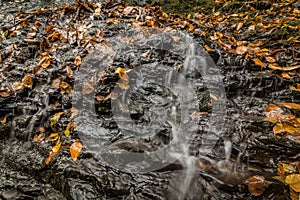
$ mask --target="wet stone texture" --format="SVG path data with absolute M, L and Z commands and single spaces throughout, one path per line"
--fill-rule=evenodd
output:
M 82 13 L 78 12 L 72 25 L 65 23 L 75 12 L 66 8 L 63 14 L 58 16 L 60 20 L 49 20 L 48 16 L 52 15 L 51 10 L 27 19 L 31 24 L 37 21 L 44 23 L 37 33 L 38 42 L 24 42 L 32 27 L 24 26 L 17 36 L 5 40 L 0 43 L 0 51 L 3 60 L 0 65 L 0 85 L 13 93 L 0 99 L 0 116 L 2 120 L 6 116 L 8 122 L 0 123 L 0 199 L 7 199 L 165 199 L 253 199 L 248 192 L 244 180 L 253 173 L 263 175 L 270 184 L 263 196 L 255 199 L 288 199 L 284 191 L 285 186 L 273 177 L 276 172 L 276 164 L 279 158 L 296 155 L 300 148 L 299 144 L 273 137 L 271 124 L 263 121 L 263 113 L 265 106 L 272 102 L 289 100 L 293 92 L 288 88 L 300 79 L 284 80 L 274 73 L 263 69 L 240 57 L 228 54 L 215 44 L 199 34 L 191 35 L 199 45 L 210 44 L 216 51 L 208 53 L 218 67 L 223 78 L 226 95 L 226 115 L 222 116 L 225 122 L 221 133 L 206 132 L 212 110 L 209 104 L 212 99 L 200 73 L 189 73 L 187 79 L 192 80 L 198 103 L 199 115 L 195 117 L 197 121 L 197 128 L 185 122 L 188 127 L 185 135 L 189 145 L 189 155 L 183 159 L 192 161 L 187 167 L 180 159 L 170 163 L 166 161 L 163 167 L 150 172 L 137 173 L 116 169 L 117 164 L 103 161 L 98 152 L 106 148 L 108 159 L 123 162 L 117 153 L 123 152 L 148 153 L 166 146 L 172 139 L 172 123 L 164 121 L 165 115 L 155 116 L 157 107 L 171 113 L 171 108 L 178 106 L 171 101 L 179 94 L 152 82 L 138 82 L 137 92 L 133 92 L 129 98 L 132 102 L 129 113 L 112 118 L 115 112 L 112 107 L 113 97 L 105 99 L 116 87 L 116 82 L 121 83 L 120 77 L 115 73 L 114 68 L 141 69 L 141 73 L 155 77 L 160 73 L 164 73 L 177 66 L 180 71 L 184 61 L 180 46 L 173 52 L 150 47 L 170 44 L 168 37 L 156 41 L 146 40 L 149 44 L 138 44 L 138 48 L 134 46 L 119 46 L 123 50 L 115 53 L 113 48 L 121 44 L 109 39 L 127 31 L 133 31 L 128 26 L 130 15 L 120 17 L 118 23 L 107 21 L 118 6 L 102 3 L 103 12 L 91 21 L 87 10 L 95 8 L 90 5 L 85 5 Z M 57 42 L 58 48 L 50 54 L 54 57 L 49 68 L 41 68 L 38 73 L 32 74 L 32 88 L 26 86 L 21 90 L 13 90 L 12 83 L 19 81 L 27 74 L 32 72 L 40 61 L 40 43 L 47 34 L 45 30 L 46 25 L 53 25 L 62 30 L 72 30 L 74 24 L 84 22 L 95 23 L 90 28 L 78 27 L 86 30 L 84 34 L 94 37 L 97 30 L 101 29 L 103 40 L 94 45 L 84 44 L 84 39 L 77 39 L 67 34 L 68 41 L 62 44 Z M 33 138 L 39 131 L 40 126 L 45 127 L 47 136 L 55 132 L 63 132 L 70 120 L 70 108 L 80 103 L 81 112 L 77 119 L 87 122 L 85 126 L 79 125 L 69 138 L 62 134 L 66 147 L 77 139 L 83 140 L 83 148 L 77 161 L 72 161 L 68 148 L 62 148 L 47 166 L 45 162 L 54 143 L 48 142 L 33 142 Z M 55 86 L 52 81 L 58 78 L 73 88 L 77 84 L 74 77 L 66 75 L 66 66 L 70 66 L 79 83 L 95 77 L 94 92 L 91 96 L 82 95 L 82 88 L 75 88 L 71 94 L 61 92 L 64 88 Z M 209 138 L 209 134 L 218 134 L 219 138 L 210 155 L 202 155 L 199 151 L 204 137 Z M 144 135 L 137 135 L 150 121 L 154 122 L 151 127 L 159 131 L 154 134 L 145 130 Z M 65 113 L 55 125 L 51 125 L 51 116 L 61 111 Z M 79 54 L 83 62 L 90 61 L 78 67 L 74 61 Z M 144 28 L 138 27 L 132 38 L 137 40 Z M 135 128 L 127 124 L 127 114 L 139 127 Z M 152 163 L 161 162 L 157 156 L 148 156 Z M 5 27 L 11 27 L 12 21 L 2 21 Z M 187 187 L 182 187 L 188 176 L 191 176 Z M 229 140 L 232 144 L 231 152 L 227 153 Z M 195 171 L 192 175 L 186 172 L 186 168 Z M 92 54 L 93 48 L 100 52 L 96 55 Z M 214 125 L 218 125 L 218 118 L 212 120 Z M 8 10 L 13 16 L 17 10 Z M 122 124 L 122 128 L 118 127 L 116 121 Z M 185 102 L 193 102 L 188 97 Z M 56 39 L 51 38 L 53 45 Z M 108 142 L 114 144 L 107 147 Z M 111 56 L 103 57 L 104 53 Z M 100 59 L 106 61 L 97 63 Z M 131 38 L 123 38 L 124 41 Z

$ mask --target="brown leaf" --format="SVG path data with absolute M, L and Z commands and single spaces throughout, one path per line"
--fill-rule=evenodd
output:
M 83 82 L 82 90 L 82 94 L 90 94 L 94 91 L 94 87 L 89 83 L 85 82 L 84 84 Z
M 264 68 L 266 68 L 266 65 L 258 58 L 253 58 L 252 60 L 255 64 Z
M 31 76 L 29 75 L 25 75 L 22 80 L 22 83 L 27 87 L 31 89 L 32 89 L 33 81 Z
M 70 85 L 66 82 L 62 81 L 60 84 L 61 94 L 67 93 L 67 94 L 71 93 L 72 89 Z
M 53 156 L 57 154 L 57 153 L 51 151 L 51 152 L 45 161 L 45 162 L 47 166 L 50 162 Z
M 34 136 L 33 141 L 41 143 L 44 139 L 45 137 L 45 133 L 41 133 L 39 134 Z
M 236 53 L 241 55 L 242 54 L 246 53 L 248 50 L 249 49 L 245 46 L 238 46 L 236 49 Z
M 70 110 L 70 117 L 71 119 L 78 115 L 78 111 L 79 113 L 78 109 L 77 109 L 74 107 L 73 106 Z
M 300 104 L 289 102 L 282 102 L 279 104 L 287 108 L 292 109 L 300 110 Z
M 60 78 L 57 78 L 52 81 L 52 85 L 51 86 L 55 88 L 59 88 L 60 86 L 61 81 Z
M 9 88 L 8 86 L 4 86 L 3 88 L 0 88 L 0 97 L 7 97 L 15 93 L 14 92 L 14 91 Z
M 248 186 L 248 189 L 251 194 L 255 196 L 259 196 L 263 194 L 263 193 L 266 189 L 268 187 L 268 183 L 266 183 L 265 178 L 262 176 L 256 175 L 248 178 L 245 182 Z
M 281 76 L 284 78 L 288 79 L 292 79 L 293 78 L 289 75 L 290 74 L 286 72 L 282 72 Z
M 291 188 L 297 192 L 300 192 L 300 174 L 291 174 L 293 175 L 288 175 L 285 180 L 286 184 L 288 184 Z
M 82 150 L 82 144 L 79 142 L 77 141 L 73 143 L 70 147 L 70 151 L 71 157 L 73 161 L 76 161 L 79 155 L 81 150 Z
M 16 91 L 19 90 L 23 90 L 24 88 L 24 84 L 20 82 L 15 82 L 13 83 L 13 87 Z
M 66 66 L 66 68 L 67 74 L 69 78 L 72 78 L 73 74 L 73 73 L 72 69 L 68 66 Z
M 236 27 L 236 31 L 238 31 L 242 28 L 243 24 L 244 23 L 241 22 L 237 23 Z
M 48 35 L 49 35 L 55 30 L 52 30 L 56 27 L 51 25 L 49 27 L 48 25 L 45 29 L 45 30 L 47 34 Z
M 75 57 L 74 64 L 77 66 L 79 66 L 82 62 L 80 55 L 78 55 Z

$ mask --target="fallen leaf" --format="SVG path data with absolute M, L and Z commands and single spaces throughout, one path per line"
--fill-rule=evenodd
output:
M 64 134 L 68 137 L 70 135 L 71 131 L 75 130 L 74 129 L 78 124 L 78 122 L 74 122 L 73 121 L 69 122 L 67 126 L 65 132 L 64 130 Z
M 291 174 L 293 175 L 288 175 L 285 180 L 286 184 L 288 184 L 291 188 L 297 192 L 300 192 L 300 174 Z
M 44 139 L 45 137 L 45 133 L 41 133 L 39 134 L 34 136 L 33 141 L 41 143 Z
M 236 31 L 238 31 L 242 28 L 243 24 L 244 23 L 241 22 L 237 23 L 236 27 Z
M 71 86 L 66 82 L 62 81 L 61 83 L 60 81 L 60 86 L 61 92 L 59 93 L 64 94 L 65 93 L 70 94 L 72 90 Z
M 45 161 L 45 162 L 47 166 L 50 162 L 53 156 L 57 154 L 57 153 L 51 151 L 51 152 Z
M 78 55 L 75 57 L 74 64 L 77 66 L 79 66 L 82 62 L 80 55 Z
M 264 177 L 262 176 L 256 175 L 248 178 L 245 182 L 248 186 L 248 189 L 250 193 L 254 196 L 258 196 L 262 195 L 264 191 L 265 191 L 269 184 L 266 182 Z
M 24 84 L 20 82 L 14 82 L 13 84 L 13 88 L 16 90 L 23 90 L 24 88 Z
M 284 128 L 283 124 L 279 123 L 277 124 L 273 127 L 273 131 L 274 135 L 278 135 L 277 134 L 285 132 L 285 128 Z
M 300 104 L 289 102 L 280 102 L 280 106 L 281 105 L 287 108 L 292 109 L 300 110 Z
M 207 45 L 204 45 L 204 48 L 209 52 L 214 51 L 214 49 L 213 49 Z
M 276 61 L 276 59 L 272 57 L 265 57 L 266 60 L 270 63 L 272 63 Z
M 53 126 L 57 123 L 60 118 L 64 113 L 65 112 L 59 112 L 57 113 L 56 113 L 50 117 L 50 125 Z
M 59 132 L 57 133 L 51 133 L 49 137 L 48 135 L 48 139 L 47 137 L 46 142 L 51 141 L 56 141 L 60 139 L 60 133 Z
M 1 122 L 3 125 L 7 123 L 7 117 L 5 115 L 2 120 L 1 121 Z
M 255 64 L 264 68 L 266 68 L 266 65 L 258 58 L 253 58 L 252 60 Z
M 70 151 L 71 157 L 73 161 L 76 161 L 79 155 L 81 150 L 82 150 L 82 144 L 79 142 L 77 141 L 73 143 L 70 147 Z
M 82 94 L 91 94 L 94 90 L 94 88 L 90 83 L 84 82 L 82 88 Z
M 27 87 L 31 89 L 32 89 L 33 81 L 31 76 L 29 75 L 25 75 L 22 80 L 22 83 Z
M 241 55 L 242 54 L 246 53 L 248 49 L 246 46 L 238 46 L 236 49 L 236 53 Z
M 287 174 L 296 173 L 298 172 L 298 168 L 299 164 L 298 162 L 296 163 L 290 163 L 278 162 L 277 167 L 277 169 L 278 173 L 283 175 Z
M 289 75 L 290 74 L 286 72 L 282 72 L 281 76 L 284 78 L 288 79 L 292 79 L 293 78 Z
M 53 80 L 51 86 L 55 88 L 59 88 L 60 86 L 61 81 L 60 78 L 57 78 Z
M 145 57 L 144 58 L 148 56 L 150 52 L 150 50 L 148 50 L 144 52 L 141 56 L 141 57 Z

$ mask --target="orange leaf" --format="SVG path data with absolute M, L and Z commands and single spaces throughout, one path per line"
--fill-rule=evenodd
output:
M 276 59 L 272 57 L 265 57 L 268 62 L 272 63 L 276 61 Z
M 214 49 L 213 49 L 207 45 L 204 46 L 204 47 L 207 51 L 211 52 L 209 51 L 214 51 Z
M 7 117 L 5 115 L 4 117 L 1 121 L 2 124 L 6 124 L 7 120 Z
M 47 159 L 46 158 L 45 162 L 47 166 L 50 162 L 53 156 L 57 154 L 58 153 L 52 152 L 51 152 Z
M 238 31 L 242 28 L 243 24 L 244 23 L 241 22 L 237 23 L 236 28 L 237 32 Z
M 289 102 L 282 102 L 279 104 L 287 108 L 291 109 L 295 109 L 300 110 L 300 104 Z
M 73 161 L 76 161 L 79 155 L 81 150 L 82 150 L 82 144 L 79 142 L 77 141 L 73 143 L 70 147 L 70 151 L 71 157 Z
M 255 64 L 264 68 L 266 68 L 266 65 L 258 58 L 253 58 L 252 60 Z
M 285 132 L 285 129 L 281 123 L 277 123 L 273 128 L 273 131 L 274 135 L 278 135 L 277 134 Z
M 22 80 L 22 82 L 25 86 L 30 88 L 31 90 L 32 88 L 32 83 L 33 85 L 32 77 L 29 75 L 25 75 Z

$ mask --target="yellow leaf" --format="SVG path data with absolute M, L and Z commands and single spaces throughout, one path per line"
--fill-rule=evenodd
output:
M 63 116 L 64 112 L 59 112 L 57 113 L 56 113 L 52 116 L 50 118 L 50 125 L 53 126 L 57 123 L 61 116 L 62 114 Z
M 47 141 L 54 141 L 59 140 L 60 136 L 60 133 L 51 133 L 49 137 L 48 136 Z
M 52 152 L 56 153 L 59 152 L 59 151 L 61 147 L 61 142 L 57 144 L 52 148 Z
M 211 96 L 209 97 L 215 101 L 218 101 L 218 98 L 214 95 L 210 93 L 209 95 Z
M 81 150 L 82 150 L 82 144 L 79 142 L 77 141 L 73 143 L 70 147 L 70 151 L 71 157 L 73 161 L 76 161 L 79 155 Z
M 300 192 L 300 174 L 293 174 L 288 176 L 287 176 L 285 180 L 286 184 L 288 184 L 291 188 L 297 192 Z
M 6 124 L 7 120 L 7 117 L 5 115 L 1 122 L 2 124 Z
M 287 108 L 292 109 L 300 110 L 300 104 L 289 102 L 282 102 L 279 104 Z
M 66 129 L 64 132 L 64 134 L 68 137 L 70 134 L 70 130 Z

